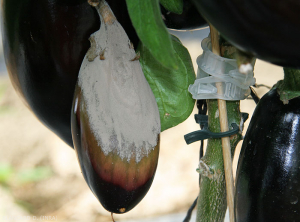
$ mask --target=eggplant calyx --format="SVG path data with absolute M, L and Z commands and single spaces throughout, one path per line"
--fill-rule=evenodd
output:
M 278 83 L 274 86 L 277 90 L 278 95 L 279 93 L 280 99 L 284 104 L 288 104 L 290 100 L 295 98 L 300 97 L 300 70 L 298 69 L 288 68 L 284 68 L 284 79 L 277 82 Z

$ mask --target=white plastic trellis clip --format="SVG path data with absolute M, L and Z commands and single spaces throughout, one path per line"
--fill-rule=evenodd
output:
M 253 76 L 253 71 L 246 74 L 240 74 L 237 63 L 235 59 L 229 59 L 221 57 L 211 52 L 211 45 L 210 38 L 204 38 L 201 44 L 204 53 L 197 58 L 198 69 L 197 74 L 197 78 L 194 84 L 189 86 L 189 91 L 192 95 L 194 99 L 212 99 L 235 100 L 242 100 L 246 98 L 250 95 L 250 89 L 249 87 L 255 84 L 255 79 Z M 217 90 L 216 83 L 222 83 L 222 90 L 221 92 Z

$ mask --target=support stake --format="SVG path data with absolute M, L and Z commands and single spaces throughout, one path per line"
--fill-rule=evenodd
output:
M 227 202 L 229 209 L 230 222 L 234 222 L 235 221 L 234 214 L 234 187 L 232 167 L 231 150 L 230 142 L 230 138 L 228 137 L 223 137 L 222 140 L 222 145 L 224 164 L 225 175 L 226 185 L 227 198 Z M 218 100 L 219 116 L 220 122 L 220 126 L 221 132 L 226 132 L 229 130 L 228 125 L 228 119 L 227 114 L 226 101 L 219 99 Z M 211 25 L 210 26 L 210 32 L 212 48 L 212 52 L 215 54 L 220 56 L 220 52 L 219 39 L 218 31 Z M 216 86 L 217 86 L 218 92 L 223 90 L 222 89 L 222 85 L 217 83 Z

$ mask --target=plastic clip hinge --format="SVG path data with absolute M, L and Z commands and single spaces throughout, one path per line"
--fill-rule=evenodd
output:
M 204 38 L 201 44 L 203 49 L 203 54 L 197 58 L 198 69 L 197 74 L 197 78 L 195 81 L 195 83 L 189 86 L 189 91 L 192 95 L 194 99 L 212 99 L 235 100 L 242 100 L 246 98 L 250 95 L 250 89 L 249 87 L 255 84 L 255 78 L 253 78 L 253 71 L 246 74 L 240 74 L 237 63 L 235 59 L 227 59 L 212 53 L 211 50 L 211 43 L 209 38 Z M 216 83 L 221 84 L 221 87 L 217 88 Z

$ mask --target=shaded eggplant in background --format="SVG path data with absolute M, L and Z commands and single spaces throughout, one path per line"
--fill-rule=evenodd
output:
M 37 116 L 39 120 L 55 133 L 69 145 L 73 147 L 70 122 L 73 97 L 75 87 L 80 66 L 84 56 L 90 46 L 88 39 L 90 35 L 99 29 L 100 25 L 99 18 L 94 8 L 87 3 L 87 0 L 46 0 L 42 1 L 34 0 L 1 0 L 2 30 L 4 52 L 5 60 L 9 76 L 14 87 L 25 103 L 33 112 Z M 137 46 L 138 42 L 138 38 L 131 23 L 127 10 L 125 1 L 120 1 L 112 0 L 108 1 L 122 25 L 125 29 L 134 45 Z
M 299 42 L 300 30 L 300 2 L 293 0 L 245 0 L 241 1 L 233 0 L 191 0 L 195 5 L 203 17 L 215 27 L 221 34 L 224 38 L 242 51 L 252 54 L 257 58 L 282 66 L 289 67 L 300 68 L 300 46 Z
M 208 25 L 206 21 L 201 15 L 198 11 L 196 7 L 192 4 L 190 0 L 184 0 L 183 3 L 183 11 L 181 14 L 177 14 L 172 12 L 167 11 L 162 5 L 161 7 L 161 11 L 163 18 L 163 20 L 165 24 L 168 28 L 180 30 L 190 30 L 202 28 Z
M 255 110 L 244 139 L 238 163 L 236 181 L 235 206 L 236 222 L 265 222 L 270 221 L 283 222 L 300 221 L 300 154 L 300 97 L 289 100 L 288 104 L 283 104 L 276 89 L 273 89 L 262 97 Z

